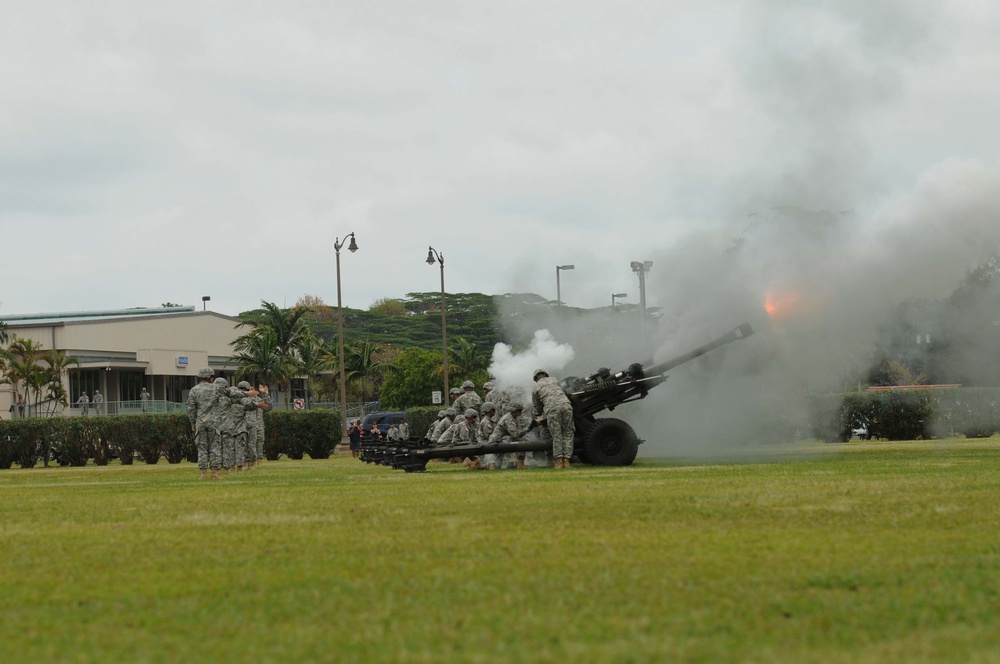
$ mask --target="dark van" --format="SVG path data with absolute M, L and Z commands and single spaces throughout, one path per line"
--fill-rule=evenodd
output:
M 380 430 L 383 441 L 391 424 L 399 425 L 400 420 L 405 417 L 405 412 L 401 411 L 386 411 L 372 413 L 366 416 L 362 424 L 362 441 L 371 440 L 371 432 L 373 427 L 377 427 Z

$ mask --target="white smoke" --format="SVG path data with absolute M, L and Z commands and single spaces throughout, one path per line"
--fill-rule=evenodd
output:
M 513 347 L 503 343 L 497 343 L 493 351 L 489 372 L 493 376 L 498 389 L 517 387 L 527 393 L 531 391 L 533 374 L 536 369 L 544 369 L 553 377 L 566 367 L 575 357 L 575 352 L 571 345 L 557 342 L 546 328 L 535 332 L 529 347 L 515 354 Z

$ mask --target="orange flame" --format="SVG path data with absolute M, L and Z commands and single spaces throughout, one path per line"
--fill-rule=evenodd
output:
M 764 309 L 773 320 L 780 320 L 794 313 L 794 310 L 799 301 L 799 294 L 795 292 L 778 296 L 773 293 L 769 293 L 765 296 L 764 305 Z

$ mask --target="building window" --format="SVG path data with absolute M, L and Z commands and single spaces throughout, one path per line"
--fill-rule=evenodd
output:
M 166 400 L 177 403 L 183 403 L 186 399 L 186 394 L 194 385 L 195 378 L 187 376 L 171 376 L 166 376 Z
M 119 380 L 119 401 L 138 401 L 145 382 L 145 373 L 141 371 L 121 371 L 118 376 Z
M 82 392 L 86 392 L 89 398 L 92 398 L 96 390 L 100 390 L 100 370 L 94 369 L 86 369 L 84 370 L 70 370 L 69 374 L 70 388 L 70 403 L 75 404 L 80 397 Z

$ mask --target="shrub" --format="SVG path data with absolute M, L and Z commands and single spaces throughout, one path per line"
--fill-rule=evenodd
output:
M 437 414 L 442 408 L 438 406 L 430 407 L 413 407 L 405 411 L 407 421 L 410 425 L 410 436 L 423 437 L 432 422 L 437 421 Z

